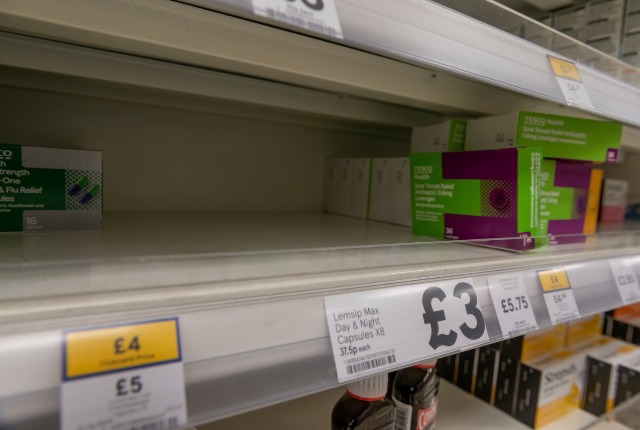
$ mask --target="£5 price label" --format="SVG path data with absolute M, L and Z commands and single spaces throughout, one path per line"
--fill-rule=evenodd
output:
M 63 383 L 61 387 L 61 429 L 66 430 L 76 430 L 90 428 L 103 428 L 101 423 L 110 422 L 110 428 L 172 428 L 186 424 L 187 420 L 183 368 L 177 318 L 156 321 L 72 331 L 64 333 L 64 344 Z
M 555 268 L 539 271 L 538 275 L 544 293 L 543 295 L 552 323 L 559 323 L 579 316 L 580 314 L 570 282 L 565 269 Z
M 503 335 L 509 335 L 513 336 L 527 331 L 536 330 L 538 326 L 524 283 L 522 273 L 518 272 L 516 273 L 508 273 L 486 277 L 488 282 L 492 299 Z
M 631 260 L 626 258 L 621 258 L 617 259 L 609 260 L 609 264 L 614 278 L 615 283 L 620 294 L 623 304 L 626 305 L 640 301 L 640 287 Z
M 488 341 L 486 325 L 477 294 L 471 279 L 445 281 L 429 284 L 419 284 L 325 297 L 325 307 L 327 320 L 338 377 L 341 382 L 358 378 L 390 368 L 426 359 L 430 357 Z

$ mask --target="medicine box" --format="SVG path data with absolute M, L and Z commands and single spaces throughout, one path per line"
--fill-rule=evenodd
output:
M 468 121 L 465 145 L 465 150 L 480 150 L 519 147 L 541 147 L 545 158 L 567 159 L 598 162 L 615 163 L 618 159 L 622 130 L 621 124 L 613 122 L 601 121 L 531 112 L 521 111 L 502 115 L 476 119 Z
M 490 239 L 483 244 L 519 250 L 533 249 L 536 245 L 535 237 L 541 234 L 539 214 L 540 170 L 542 155 L 540 148 L 513 148 L 503 150 L 435 153 L 419 153 L 411 155 L 411 197 L 414 234 L 454 240 Z
M 533 428 L 538 428 L 544 426 L 578 408 L 580 396 L 578 389 L 578 377 L 583 371 L 585 360 L 584 354 L 567 349 L 563 349 L 543 358 L 532 361 L 522 361 L 518 383 L 518 391 L 514 416 L 518 420 Z
M 33 232 L 84 229 L 99 229 L 102 222 L 102 156 L 101 152 L 78 150 L 22 146 L 10 144 L 0 144 L 0 232 L 23 231 Z
M 540 217 L 543 231 L 548 235 L 550 244 L 583 242 L 585 239 L 584 234 L 586 214 L 588 207 L 592 168 L 592 164 L 588 162 L 544 158 L 541 164 L 541 188 Z
M 464 147 L 466 128 L 466 121 L 462 120 L 448 120 L 448 121 L 436 124 L 419 127 L 415 127 L 412 132 L 411 153 L 422 152 L 439 152 L 462 151 Z

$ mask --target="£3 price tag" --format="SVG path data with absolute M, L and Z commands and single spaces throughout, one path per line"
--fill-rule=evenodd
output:
M 479 298 L 471 279 L 426 283 L 348 294 L 325 297 L 325 307 L 327 320 L 338 377 L 341 382 L 355 379 L 384 370 L 465 348 L 471 345 L 484 343 L 489 340 Z
M 164 320 L 65 332 L 63 347 L 63 383 L 61 387 L 61 430 L 72 430 L 112 428 L 140 429 L 151 428 L 168 429 L 184 425 L 187 421 L 183 371 L 177 318 Z
M 343 36 L 334 0 L 252 0 L 253 11 L 257 15 L 277 20 L 301 28 L 336 38 L 342 39 Z
M 633 265 L 629 259 L 621 258 L 610 260 L 609 262 L 614 278 L 617 287 L 623 302 L 626 305 L 640 301 L 640 286 L 633 269 Z

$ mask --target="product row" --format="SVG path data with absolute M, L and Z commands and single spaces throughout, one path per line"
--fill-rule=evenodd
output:
M 610 336 L 613 316 L 598 314 L 576 322 L 555 326 L 549 329 L 446 357 L 438 362 L 438 373 L 443 378 L 532 428 L 542 427 L 579 408 L 596 416 L 602 415 L 640 393 L 640 346 Z M 637 304 L 624 309 L 627 314 L 639 315 Z
M 328 212 L 411 226 L 414 234 L 449 240 L 485 240 L 487 245 L 520 250 L 530 249 L 546 244 L 574 243 L 584 241 L 585 235 L 595 233 L 599 214 L 601 223 L 622 223 L 626 212 L 628 183 L 606 178 L 603 185 L 603 172 L 597 164 L 619 162 L 622 126 L 616 123 L 529 112 L 515 112 L 510 114 L 464 121 L 456 120 L 413 129 L 411 156 L 407 158 L 373 159 L 333 159 L 328 161 L 325 179 L 325 208 Z
M 592 0 L 582 5 L 565 8 L 539 18 L 540 23 L 557 30 L 566 35 L 610 56 L 620 59 L 636 67 L 640 67 L 640 0 Z M 571 40 L 553 33 L 531 22 L 513 30 L 514 33 L 536 44 L 588 65 L 592 66 L 601 67 L 599 58 L 579 49 Z

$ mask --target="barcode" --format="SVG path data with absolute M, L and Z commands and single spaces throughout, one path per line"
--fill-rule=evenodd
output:
M 129 430 L 166 430 L 176 428 L 178 427 L 178 417 L 172 417 L 165 420 L 143 424 L 130 427 Z
M 266 13 L 268 17 L 274 19 L 285 22 L 294 26 L 311 30 L 312 31 L 336 38 L 339 37 L 337 31 L 333 27 L 313 22 L 297 17 L 293 16 L 271 8 L 267 8 Z
M 389 364 L 395 363 L 396 359 L 394 354 L 389 355 L 358 363 L 346 366 L 347 374 L 349 375 L 360 372 L 373 369 Z

